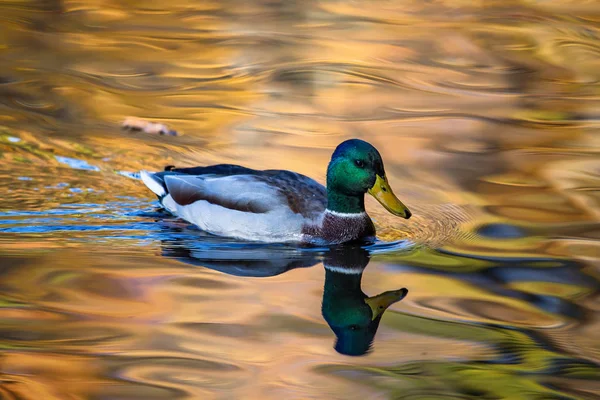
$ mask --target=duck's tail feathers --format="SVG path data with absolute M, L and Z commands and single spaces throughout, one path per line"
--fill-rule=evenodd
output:
M 167 193 L 167 192 L 164 180 L 162 179 L 154 173 L 143 170 L 139 172 L 141 179 L 148 188 L 160 198 L 164 197 Z

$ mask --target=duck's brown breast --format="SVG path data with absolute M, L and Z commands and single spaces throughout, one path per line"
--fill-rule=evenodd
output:
M 302 232 L 305 238 L 304 242 L 313 243 L 324 242 L 328 244 L 336 244 L 361 240 L 375 236 L 375 228 L 370 218 L 366 213 L 354 214 L 346 214 L 334 212 L 326 210 L 319 222 L 308 224 L 303 227 Z

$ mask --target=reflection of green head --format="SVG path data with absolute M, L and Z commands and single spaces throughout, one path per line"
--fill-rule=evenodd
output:
M 372 298 L 363 293 L 360 286 L 363 272 L 369 261 L 369 255 L 367 251 L 359 247 L 340 247 L 327 253 L 324 260 L 326 272 L 322 309 L 323 316 L 337 337 L 335 348 L 341 354 L 356 356 L 367 353 L 372 343 L 384 311 L 392 304 L 403 299 L 408 292 L 406 288 L 385 292 Z

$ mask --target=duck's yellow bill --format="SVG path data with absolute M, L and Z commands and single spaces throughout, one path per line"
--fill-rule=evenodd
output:
M 375 185 L 367 191 L 370 194 L 382 204 L 386 210 L 395 215 L 400 216 L 406 219 L 410 218 L 412 214 L 408 208 L 396 197 L 388 183 L 387 178 L 377 175 Z
M 406 288 L 402 288 L 402 289 L 384 292 L 376 296 L 365 299 L 365 302 L 368 304 L 372 311 L 372 320 L 374 320 L 380 315 L 391 305 L 403 299 L 407 295 L 408 291 Z

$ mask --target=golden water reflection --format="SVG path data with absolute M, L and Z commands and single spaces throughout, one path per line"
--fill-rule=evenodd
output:
M 0 7 L 0 194 L 0 398 L 44 399 L 89 398 L 154 399 L 193 398 L 545 398 L 592 399 L 600 395 L 599 376 L 600 350 L 598 301 L 600 141 L 598 132 L 600 31 L 597 1 L 326 1 L 153 1 L 4 1 Z M 359 285 L 369 295 L 406 286 L 410 295 L 390 307 L 381 320 L 370 354 L 349 358 L 334 351 L 334 335 L 321 314 L 325 276 L 322 253 L 299 254 L 297 249 L 247 246 L 205 235 L 156 212 L 152 196 L 131 174 L 139 170 L 229 162 L 260 168 L 289 168 L 322 181 L 332 148 L 348 137 L 360 137 L 374 144 L 382 153 L 390 183 L 414 214 L 410 221 L 397 221 L 369 199 L 367 205 L 384 243 L 369 249 L 371 260 Z M 182 135 L 171 137 L 120 131 L 120 123 L 129 115 L 166 124 Z

